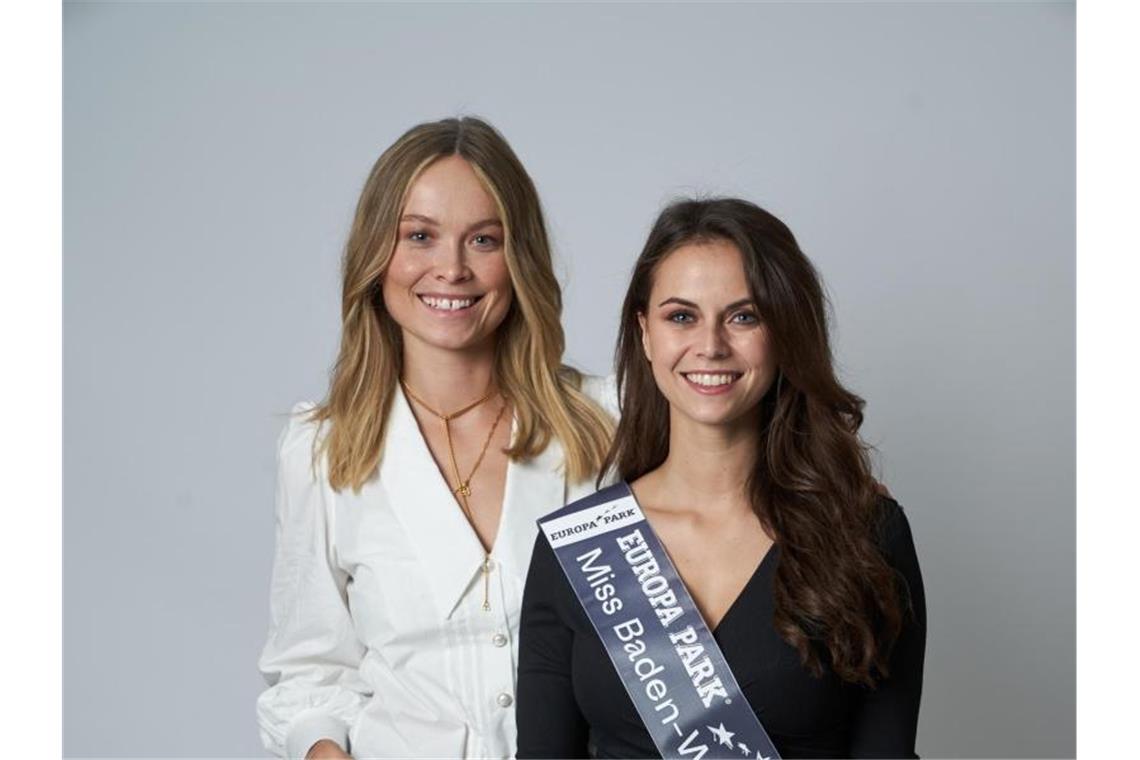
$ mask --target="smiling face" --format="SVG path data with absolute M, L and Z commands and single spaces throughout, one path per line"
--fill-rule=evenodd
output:
M 639 315 L 644 353 L 651 364 L 654 380 L 669 404 L 674 424 L 680 416 L 702 425 L 733 426 L 749 419 L 776 376 L 777 366 L 766 327 L 751 296 L 740 252 L 735 245 L 722 239 L 682 245 L 663 259 L 654 271 L 646 312 Z
M 383 279 L 382 292 L 386 309 L 401 329 L 407 350 L 427 346 L 458 351 L 483 348 L 493 345 L 495 331 L 507 315 L 512 299 L 512 287 L 505 257 L 505 229 L 496 203 L 466 159 L 450 155 L 428 166 L 410 187 L 400 219 L 396 245 Z

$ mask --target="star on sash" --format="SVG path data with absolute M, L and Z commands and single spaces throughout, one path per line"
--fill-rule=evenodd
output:
M 720 744 L 727 746 L 731 749 L 734 748 L 732 737 L 734 736 L 734 732 L 729 732 L 721 722 L 718 728 L 714 728 L 711 726 L 706 726 L 717 739 Z

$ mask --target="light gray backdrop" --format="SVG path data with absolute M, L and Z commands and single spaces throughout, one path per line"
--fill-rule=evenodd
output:
M 910 513 L 928 591 L 929 644 L 918 750 L 929 756 L 1071 756 L 1075 753 L 1074 402 L 1074 9 L 1070 3 L 612 5 L 82 4 L 64 10 L 65 414 L 65 753 L 69 756 L 258 756 L 253 704 L 261 684 L 254 664 L 265 633 L 272 551 L 273 441 L 292 402 L 322 396 L 338 332 L 338 258 L 361 182 L 380 151 L 415 122 L 464 113 L 482 114 L 503 130 L 532 174 L 544 201 L 565 286 L 568 359 L 589 371 L 607 372 L 626 276 L 658 207 L 675 194 L 696 191 L 742 194 L 784 217 L 821 270 L 833 296 L 843 377 L 869 401 L 866 435 L 880 449 L 881 475 Z

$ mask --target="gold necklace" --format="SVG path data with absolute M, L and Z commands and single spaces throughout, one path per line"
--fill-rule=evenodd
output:
M 470 485 L 472 479 L 482 462 L 490 443 L 506 409 L 506 402 L 502 404 L 476 461 L 466 479 L 462 478 L 458 467 L 450 430 L 450 421 L 479 406 L 493 395 L 493 390 L 474 402 L 454 412 L 447 414 L 436 411 L 412 391 L 406 382 L 400 381 L 407 395 L 430 413 L 444 422 L 446 439 L 451 464 L 457 484 L 452 490 L 457 496 L 464 514 L 471 528 L 478 535 L 468 499 L 472 492 Z M 484 611 L 490 611 L 489 596 L 490 556 L 484 547 L 484 557 L 482 568 L 484 583 L 484 598 L 482 607 Z

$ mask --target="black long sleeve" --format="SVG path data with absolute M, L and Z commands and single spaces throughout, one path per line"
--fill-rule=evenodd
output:
M 797 651 L 781 639 L 774 628 L 772 582 L 779 560 L 779 544 L 771 549 L 713 634 L 745 695 L 783 757 L 915 757 L 915 743 L 924 661 L 926 620 L 922 579 L 907 518 L 895 501 L 884 499 L 881 544 L 886 559 L 899 575 L 906 611 L 904 626 L 890 657 L 890 676 L 873 689 L 843 682 L 829 669 L 818 679 L 802 666 Z M 517 719 L 519 728 L 518 757 L 655 757 L 659 755 L 593 627 L 585 615 L 544 536 L 538 536 L 524 594 L 521 624 Z
M 588 726 L 577 705 L 573 692 L 571 671 L 574 631 L 562 618 L 567 612 L 566 592 L 570 590 L 549 544 L 540 531 L 535 546 L 524 592 L 520 633 L 519 675 L 517 691 L 518 758 L 574 758 L 587 756 Z M 571 595 L 570 602 L 578 604 Z
M 882 545 L 887 561 L 899 574 L 904 610 L 904 624 L 890 656 L 890 676 L 874 689 L 865 691 L 852 720 L 850 755 L 856 758 L 915 757 L 915 743 L 924 667 L 926 616 L 924 587 L 909 524 L 900 507 L 890 502 L 884 521 Z

